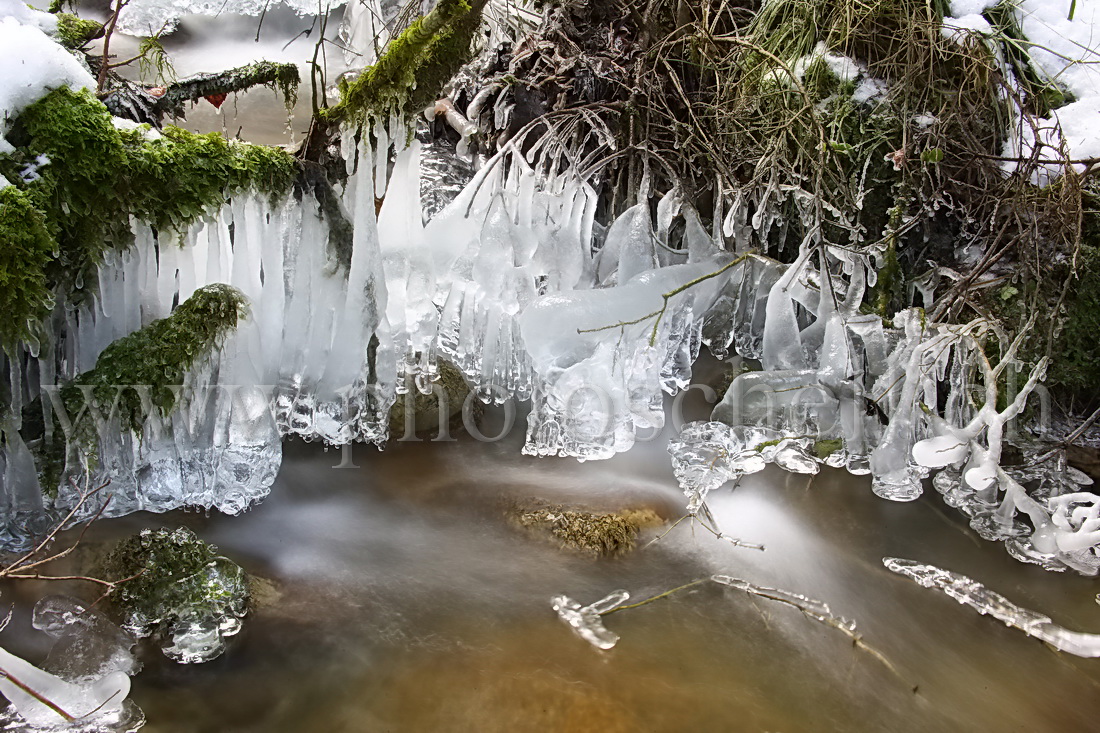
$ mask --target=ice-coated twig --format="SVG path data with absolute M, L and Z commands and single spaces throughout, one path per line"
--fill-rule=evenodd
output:
M 934 566 L 900 558 L 886 557 L 882 562 L 889 570 L 909 578 L 924 587 L 937 589 L 964 605 L 969 605 L 983 615 L 989 615 L 1001 621 L 1049 644 L 1059 650 L 1082 657 L 1100 657 L 1100 635 L 1070 631 L 1056 624 L 1048 617 L 1015 604 L 1008 599 L 966 576 Z
M 610 650 L 618 642 L 619 636 L 605 627 L 600 617 L 610 612 L 629 599 L 629 593 L 624 590 L 616 590 L 607 596 L 587 606 L 582 606 L 576 601 L 564 595 L 555 596 L 552 600 L 552 607 L 562 621 L 569 625 L 578 636 L 601 650 Z
M 717 583 L 743 591 L 751 595 L 780 602 L 798 609 L 806 616 L 827 626 L 837 629 L 852 639 L 853 645 L 868 653 L 916 692 L 917 686 L 904 679 L 894 665 L 880 652 L 863 641 L 862 636 L 858 633 L 855 621 L 833 613 L 827 603 L 790 591 L 758 585 L 745 580 L 722 574 L 715 574 L 709 579 Z
M 10 673 L 2 668 L 0 668 L 0 678 L 5 679 L 19 689 L 63 718 L 67 722 L 72 722 L 76 720 L 76 717 L 67 712 L 55 703 L 39 692 L 20 680 Z
M 586 329 L 577 329 L 577 334 L 591 333 L 634 325 L 650 319 L 656 319 L 653 325 L 649 343 L 651 347 L 656 345 L 659 324 L 667 311 L 670 300 L 677 295 L 705 281 L 715 278 L 752 257 L 758 256 L 754 251 L 740 255 L 716 270 L 696 278 L 661 295 L 663 302 L 661 308 L 632 320 L 626 321 L 620 321 L 612 324 Z
M 794 592 L 758 585 L 745 580 L 722 574 L 716 574 L 710 577 L 714 582 L 747 592 L 752 595 L 780 602 L 797 608 L 810 618 L 838 629 L 854 639 L 858 638 L 855 621 L 835 615 L 826 603 Z
M 619 605 L 602 612 L 600 615 L 604 616 L 618 611 L 636 608 L 646 605 L 650 603 L 670 596 L 682 590 L 697 586 L 709 580 L 704 578 L 693 581 L 661 593 L 641 601 L 627 605 Z

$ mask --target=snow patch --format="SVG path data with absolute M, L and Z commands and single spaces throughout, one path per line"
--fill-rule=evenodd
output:
M 991 35 L 993 31 L 991 24 L 981 14 L 970 14 L 959 17 L 944 17 L 941 31 L 945 37 L 952 39 L 959 43 L 963 43 L 973 35 L 978 34 L 985 36 Z
M 54 15 L 33 9 L 19 0 L 0 0 L 0 19 L 11 18 L 20 24 L 33 27 L 50 34 L 55 34 L 57 27 L 57 19 Z
M 1100 0 L 1077 0 L 1072 20 L 1069 16 L 1069 3 L 1052 3 L 1047 0 L 1021 0 L 1017 7 L 1021 29 L 1030 42 L 1029 53 L 1034 66 L 1049 80 L 1072 93 L 1076 101 L 1057 109 L 1047 118 L 1037 120 L 1038 130 L 1026 125 L 1006 144 L 1005 157 L 1030 156 L 1037 143 L 1051 147 L 1042 153 L 1041 159 L 1056 158 L 1062 146 L 1071 159 L 1080 160 L 1100 155 L 1100 35 L 1096 32 L 1100 24 Z M 1042 185 L 1060 176 L 1061 166 L 1054 164 L 1041 168 L 1033 177 L 1034 182 Z M 1016 166 L 1010 162 L 1005 168 L 1010 171 Z M 1080 164 L 1076 168 L 1082 172 L 1085 166 Z
M 84 87 L 95 88 L 95 82 L 90 73 L 75 57 L 46 35 L 41 26 L 45 23 L 38 16 L 43 14 L 32 11 L 22 3 L 0 0 L 0 153 L 9 153 L 15 150 L 4 138 L 12 123 L 26 107 L 37 101 L 51 90 L 66 86 L 76 89 Z M 25 12 L 19 12 L 17 5 L 22 7 Z

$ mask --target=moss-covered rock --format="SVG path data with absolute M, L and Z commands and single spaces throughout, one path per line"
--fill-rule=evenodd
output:
M 183 663 L 206 661 L 219 655 L 225 648 L 225 638 L 238 632 L 249 603 L 249 581 L 243 570 L 232 561 L 218 555 L 217 548 L 198 538 L 191 530 L 182 527 L 174 530 L 146 530 L 119 543 L 103 560 L 103 576 L 111 581 L 123 581 L 111 597 L 113 605 L 121 612 L 123 627 L 140 637 L 157 634 L 167 655 Z
M 46 442 L 45 416 L 41 396 L 23 406 L 20 432 L 34 456 L 44 494 L 53 499 L 65 477 L 66 464 L 74 451 L 93 468 L 97 460 L 97 428 L 91 410 L 84 409 L 87 393 L 104 414 L 109 413 L 117 395 L 117 407 L 122 427 L 139 434 L 152 409 L 166 416 L 175 406 L 187 371 L 203 358 L 209 356 L 247 313 L 247 303 L 244 295 L 230 285 L 216 284 L 198 290 L 173 313 L 109 345 L 101 354 L 94 368 L 81 374 L 61 388 L 60 396 L 68 427 L 58 419 L 56 404 L 50 403 L 53 413 L 52 441 Z
M 665 522 L 653 509 L 644 507 L 622 509 L 615 511 L 602 511 L 558 505 L 533 505 L 514 505 L 507 510 L 509 520 L 535 536 L 551 542 L 562 548 L 595 557 L 613 556 L 625 553 L 633 549 L 642 529 L 661 525 Z
M 198 360 L 210 354 L 247 313 L 247 300 L 241 292 L 229 285 L 215 284 L 198 289 L 170 316 L 158 320 L 108 346 L 99 357 L 93 369 L 80 375 L 61 389 L 61 396 L 69 416 L 76 416 L 80 411 L 85 396 L 80 386 L 90 386 L 93 397 L 102 405 L 110 405 L 119 385 L 139 385 L 150 388 L 148 404 L 136 390 L 124 390 L 119 396 L 119 413 L 124 425 L 136 432 L 140 431 L 151 407 L 166 414 L 175 406 L 178 392 L 170 388 L 182 384 L 186 373 Z
M 435 391 L 427 396 L 415 389 L 404 395 L 399 395 L 390 411 L 389 426 L 390 439 L 397 439 L 408 434 L 410 418 L 406 413 L 408 400 L 412 398 L 412 408 L 411 421 L 412 432 L 417 434 L 437 430 L 441 422 L 445 425 L 453 425 L 454 420 L 462 414 L 463 407 L 470 390 L 461 371 L 450 362 L 444 360 L 440 362 L 440 376 L 436 384 L 442 396 Z
M 63 46 L 72 50 L 78 49 L 93 40 L 102 37 L 104 33 L 104 26 L 98 22 L 81 18 L 75 15 L 67 13 L 60 13 L 56 14 L 57 22 L 57 35 Z

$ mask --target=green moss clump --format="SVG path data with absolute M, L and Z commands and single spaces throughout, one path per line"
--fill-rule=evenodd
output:
M 814 447 L 814 453 L 819 460 L 824 460 L 843 447 L 843 440 L 839 439 L 823 439 L 815 442 Z
M 349 118 L 360 120 L 371 114 L 381 114 L 400 109 L 408 114 L 416 114 L 436 100 L 445 85 L 463 65 L 471 59 L 473 38 L 479 26 L 485 0 L 440 0 L 430 13 L 416 20 L 402 33 L 390 41 L 377 63 L 366 69 L 350 82 L 341 85 L 341 102 L 321 111 L 322 118 L 336 123 Z
M 0 172 L 15 170 L 43 155 L 49 159 L 36 180 L 16 183 L 41 218 L 57 255 L 44 267 L 50 289 L 79 294 L 94 280 L 95 269 L 107 251 L 124 249 L 132 244 L 131 216 L 162 230 L 182 231 L 212 208 L 222 205 L 234 192 L 250 188 L 277 197 L 287 194 L 299 170 L 294 158 L 281 149 L 227 141 L 218 134 L 199 135 L 175 128 L 166 128 L 162 138 L 149 140 L 141 130 L 117 130 L 108 111 L 90 92 L 59 88 L 25 110 L 7 138 L 19 148 L 12 156 L 0 156 Z
M 66 13 L 57 13 L 57 33 L 62 45 L 72 50 L 79 49 L 90 41 L 101 37 L 104 33 L 104 26 L 98 22 L 81 18 L 75 15 Z
M 509 513 L 519 526 L 538 535 L 546 537 L 563 548 L 596 557 L 620 555 L 633 549 L 641 529 L 662 524 L 663 520 L 651 509 L 631 509 L 615 512 L 599 512 L 565 508 L 561 506 L 513 508 Z
M 247 313 L 247 298 L 238 290 L 225 284 L 215 284 L 199 289 L 172 314 L 114 342 L 103 351 L 93 369 L 80 375 L 61 389 L 61 398 L 70 417 L 80 413 L 84 397 L 79 385 L 91 385 L 93 398 L 101 405 L 111 405 L 119 385 L 141 385 L 150 388 L 148 405 L 136 390 L 125 390 L 118 396 L 120 417 L 133 431 L 140 432 L 151 407 L 167 414 L 175 405 L 177 394 L 171 387 L 182 384 L 186 371 L 202 357 L 207 356 Z
M 215 618 L 244 616 L 248 606 L 249 588 L 247 576 L 238 565 L 219 555 L 216 547 L 200 539 L 189 529 L 181 527 L 176 529 L 143 530 L 139 534 L 119 542 L 103 561 L 102 576 L 114 582 L 123 581 L 111 597 L 113 605 L 123 613 L 123 626 L 139 636 L 147 636 L 163 626 L 169 627 L 177 621 L 199 617 Z
M 6 347 L 35 338 L 39 324 L 49 313 L 53 300 L 43 271 L 53 258 L 55 244 L 48 232 L 42 216 L 35 208 L 25 193 L 14 186 L 0 187 L 0 304 L 0 311 L 4 316 L 0 323 L 0 345 Z

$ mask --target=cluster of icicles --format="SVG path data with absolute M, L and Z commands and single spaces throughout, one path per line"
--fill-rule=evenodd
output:
M 426 221 L 421 203 L 421 142 L 407 139 L 401 119 L 343 136 L 348 178 L 340 191 L 353 236 L 350 252 L 337 252 L 317 201 L 309 193 L 273 206 L 262 196 L 241 194 L 180 236 L 159 234 L 135 220 L 136 245 L 102 264 L 95 302 L 83 308 L 56 307 L 52 340 L 7 361 L 13 406 L 1 456 L 8 545 L 17 544 L 44 504 L 31 453 L 17 432 L 20 409 L 50 386 L 90 369 L 106 345 L 169 312 L 204 284 L 229 283 L 249 298 L 251 315 L 216 353 L 189 373 L 179 406 L 167 417 L 152 413 L 139 436 L 122 427 L 106 408 L 98 414 L 96 480 L 111 479 L 111 514 L 199 505 L 236 513 L 265 496 L 279 467 L 281 437 L 292 435 L 333 445 L 386 441 L 389 409 L 399 392 L 432 392 L 442 358 L 456 364 L 483 402 L 531 401 L 525 453 L 599 459 L 630 448 L 638 431 L 664 427 L 662 395 L 686 389 L 702 344 L 717 356 L 759 360 L 763 370 L 741 373 L 714 410 L 712 422 L 688 424 L 670 449 L 692 512 L 704 511 L 706 492 L 772 462 L 792 471 L 815 473 L 821 463 L 873 475 L 876 494 L 895 500 L 913 500 L 930 470 L 940 470 L 933 483 L 988 537 L 1008 540 L 1014 555 L 1050 566 L 1096 573 L 1100 497 L 1079 491 L 1071 470 L 1016 477 L 998 468 L 1003 433 L 1041 374 L 1035 373 L 1007 409 L 998 412 L 995 386 L 1001 367 L 990 367 L 980 349 L 987 326 L 927 324 L 917 309 L 898 313 L 890 326 L 857 310 L 876 271 L 869 257 L 807 237 L 790 266 L 747 251 L 741 231 L 783 224 L 775 216 L 746 217 L 751 203 L 735 201 L 712 233 L 674 190 L 661 200 L 655 221 L 646 202 L 628 209 L 605 229 L 595 221 L 596 193 L 549 135 L 518 152 L 520 140 L 483 164 L 452 201 Z M 79 494 L 65 482 L 54 508 L 72 507 Z M 683 237 L 674 250 L 669 233 L 676 217 L 683 217 Z M 974 385 L 991 385 L 982 406 L 972 399 Z M 81 475 L 82 465 L 67 465 L 67 475 Z

